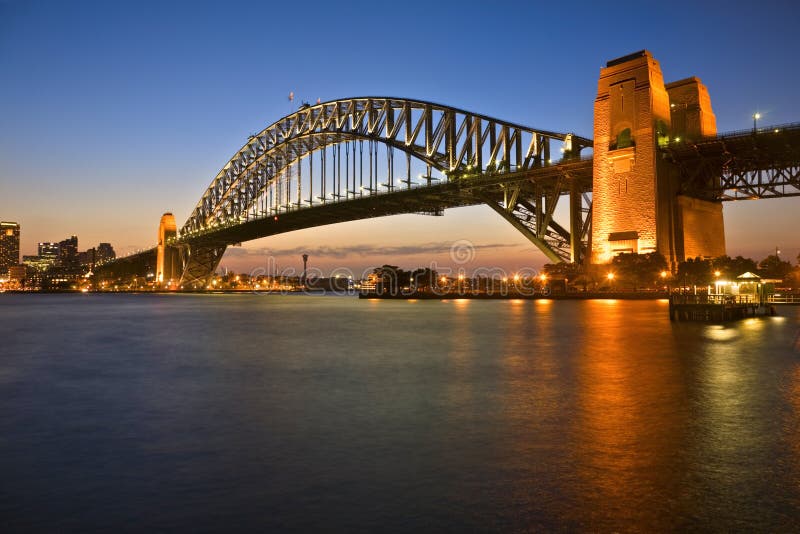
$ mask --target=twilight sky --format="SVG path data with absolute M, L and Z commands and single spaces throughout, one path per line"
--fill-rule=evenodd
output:
M 295 103 L 367 95 L 390 95 L 434 101 L 539 128 L 592 136 L 592 110 L 600 67 L 608 60 L 645 48 L 660 62 L 666 83 L 696 74 L 709 88 L 719 132 L 752 127 L 752 112 L 760 111 L 763 125 L 800 121 L 800 104 L 797 100 L 800 10 L 794 1 L 659 2 L 657 7 L 598 9 L 593 2 L 491 2 L 161 2 L 155 1 L 79 2 L 0 0 L 0 218 L 22 224 L 22 254 L 36 254 L 36 243 L 78 235 L 81 250 L 108 240 L 120 254 L 154 245 L 160 214 L 172 210 L 180 227 L 213 177 L 249 136 L 293 110 L 286 96 L 293 90 Z M 430 264 L 457 267 L 450 259 L 451 247 L 466 240 L 475 245 L 474 258 L 466 267 L 489 266 L 512 270 L 543 265 L 545 257 L 486 206 L 448 210 L 444 217 L 405 215 L 298 231 L 231 247 L 220 265 L 242 272 L 271 262 L 299 268 L 303 250 L 311 254 L 310 264 L 327 271 L 341 265 L 359 271 L 388 261 L 407 268 Z M 725 214 L 728 254 L 763 258 L 779 247 L 786 258 L 794 260 L 799 251 L 800 198 L 726 203 Z

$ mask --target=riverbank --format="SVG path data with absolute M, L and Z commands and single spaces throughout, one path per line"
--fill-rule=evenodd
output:
M 664 292 L 586 292 L 564 293 L 543 293 L 539 291 L 534 293 L 511 292 L 478 293 L 466 292 L 402 292 L 398 294 L 370 292 L 359 293 L 359 299 L 433 300 L 462 299 L 495 300 L 510 299 L 539 300 L 543 299 L 554 300 L 594 300 L 601 299 L 624 300 L 655 300 L 668 298 L 668 294 Z

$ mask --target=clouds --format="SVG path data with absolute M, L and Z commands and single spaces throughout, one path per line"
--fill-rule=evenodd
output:
M 317 257 L 334 258 L 338 259 L 355 256 L 372 256 L 376 255 L 389 257 L 427 254 L 432 255 L 452 252 L 453 243 L 448 241 L 423 243 L 414 245 L 385 245 L 364 243 L 344 246 L 316 246 L 310 247 L 301 245 L 289 248 L 271 248 L 267 247 L 254 249 L 231 247 L 226 251 L 226 256 L 231 257 L 264 256 L 293 256 L 305 253 Z M 474 250 L 496 250 L 518 248 L 519 244 L 497 243 L 486 243 L 484 244 L 470 244 Z
M 434 254 L 449 253 L 454 243 L 447 241 L 424 243 L 417 245 L 391 245 L 369 244 L 365 243 L 338 247 L 324 245 L 315 247 L 300 246 L 289 248 L 265 248 L 248 251 L 250 254 L 274 256 L 288 256 L 300 254 L 310 254 L 321 257 L 342 258 L 353 256 L 413 256 L 421 254 Z M 486 243 L 484 244 L 471 244 L 475 250 L 491 250 L 515 248 L 520 245 L 505 243 Z

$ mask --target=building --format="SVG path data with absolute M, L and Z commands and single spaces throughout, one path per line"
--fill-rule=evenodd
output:
M 52 260 L 53 264 L 57 263 L 59 256 L 59 247 L 58 243 L 50 242 L 39 242 L 38 245 L 38 254 L 40 258 L 44 259 L 48 259 Z
M 8 279 L 13 282 L 21 282 L 25 280 L 26 276 L 26 269 L 25 265 L 16 265 L 8 267 Z
M 92 270 L 96 262 L 96 248 L 91 248 L 89 249 L 78 253 L 78 262 L 81 267 L 85 270 Z
M 44 257 L 40 255 L 24 255 L 22 263 L 31 270 L 39 273 L 43 273 L 47 271 L 56 264 L 57 258 Z
M 19 265 L 20 260 L 20 225 L 15 222 L 0 222 L 0 273 L 5 274 L 10 267 Z
M 59 265 L 64 269 L 70 270 L 71 269 L 76 269 L 79 267 L 78 244 L 78 238 L 74 235 L 58 243 L 59 259 Z
M 96 247 L 96 259 L 97 263 L 101 263 L 112 260 L 116 258 L 116 254 L 113 248 L 110 243 L 99 243 L 98 247 Z

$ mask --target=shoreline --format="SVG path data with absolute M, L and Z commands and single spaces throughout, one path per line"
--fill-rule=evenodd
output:
M 544 294 L 540 292 L 533 294 L 505 293 L 445 293 L 441 294 L 424 292 L 417 292 L 394 294 L 387 293 L 381 294 L 369 293 L 359 293 L 359 299 L 419 300 L 439 300 L 462 299 L 491 300 L 667 300 L 668 294 L 664 292 L 591 292 L 569 293 L 558 293 Z

